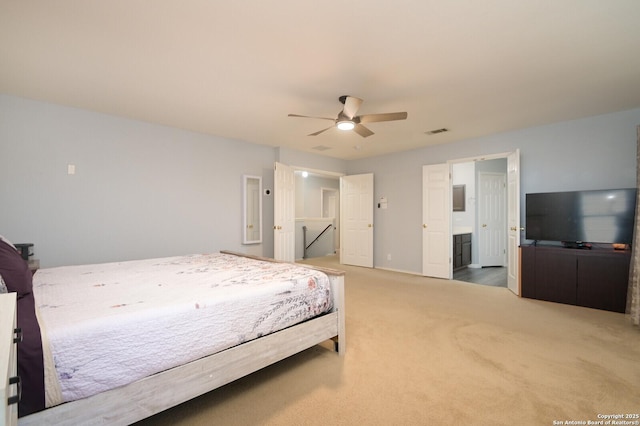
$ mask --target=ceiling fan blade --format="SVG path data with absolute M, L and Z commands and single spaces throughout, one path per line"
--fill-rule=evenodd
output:
M 366 127 L 361 124 L 356 124 L 353 130 L 358 134 L 363 137 L 365 137 L 365 138 L 374 134 L 374 132 L 373 132 Z
M 403 120 L 407 118 L 407 112 L 396 112 L 392 113 L 370 114 L 359 116 L 359 118 L 361 123 L 366 123 L 388 121 Z
M 359 108 L 363 101 L 363 100 L 355 97 L 347 96 L 345 99 L 343 111 L 344 115 L 351 119 L 355 116 Z
M 319 131 L 310 134 L 307 136 L 316 136 L 330 129 L 334 128 L 334 126 L 329 126 L 331 127 L 328 127 Z
M 288 114 L 288 118 L 289 117 L 308 118 L 319 119 L 335 121 L 335 118 L 320 117 L 310 116 L 301 115 L 295 114 Z

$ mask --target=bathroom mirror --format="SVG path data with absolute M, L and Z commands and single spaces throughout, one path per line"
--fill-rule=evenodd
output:
M 452 199 L 453 209 L 454 212 L 461 212 L 466 210 L 465 201 L 466 201 L 465 190 L 465 185 L 453 185 Z
M 256 244 L 262 242 L 262 199 L 261 195 L 262 191 L 262 178 L 257 176 L 243 175 L 243 244 Z

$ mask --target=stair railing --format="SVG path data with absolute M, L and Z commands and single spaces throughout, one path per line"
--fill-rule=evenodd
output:
M 309 245 L 306 244 L 307 238 L 307 227 L 305 226 L 302 227 L 303 231 L 303 244 L 304 250 L 303 255 L 303 259 L 307 259 L 307 252 L 310 247 L 319 240 L 319 239 L 323 234 L 333 226 L 332 224 L 328 224 L 323 230 Z

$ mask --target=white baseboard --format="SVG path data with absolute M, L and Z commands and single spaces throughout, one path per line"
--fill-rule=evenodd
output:
M 422 276 L 422 274 L 417 272 L 402 270 L 397 269 L 382 267 L 374 267 L 374 269 L 386 270 L 386 271 L 402 273 L 420 276 Z

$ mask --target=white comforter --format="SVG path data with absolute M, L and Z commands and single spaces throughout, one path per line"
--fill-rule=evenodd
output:
M 284 328 L 331 310 L 330 282 L 324 273 L 291 264 L 258 261 L 237 256 L 217 253 L 126 262 L 41 269 L 34 276 L 34 292 L 41 325 L 52 353 L 58 385 L 58 397 L 49 397 L 47 405 L 79 399 L 185 363 Z

